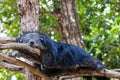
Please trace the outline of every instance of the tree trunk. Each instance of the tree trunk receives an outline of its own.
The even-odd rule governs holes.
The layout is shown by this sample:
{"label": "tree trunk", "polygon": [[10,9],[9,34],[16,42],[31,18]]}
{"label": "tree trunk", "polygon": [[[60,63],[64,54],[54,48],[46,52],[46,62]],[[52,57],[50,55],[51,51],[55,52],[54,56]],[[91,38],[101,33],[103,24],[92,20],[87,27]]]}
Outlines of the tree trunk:
{"label": "tree trunk", "polygon": [[18,0],[17,4],[18,2],[18,9],[19,7],[18,11],[19,9],[20,21],[20,25],[21,31],[25,32],[28,31],[34,31],[39,30],[39,0]]}
{"label": "tree trunk", "polygon": [[[58,7],[54,6],[55,8],[54,7],[55,13],[55,15],[57,19],[58,25],[59,26],[58,29],[62,38],[63,42],[66,42],[67,43],[76,45],[82,48],[84,48],[84,46],[81,36],[81,34],[78,21],[76,14],[76,5],[75,0],[61,0],[60,5],[61,3],[61,8],[56,8]],[[76,80],[78,80],[81,78],[76,78]],[[56,1],[54,0],[54,4]]]}
{"label": "tree trunk", "polygon": [[26,68],[25,71],[25,80],[42,80],[40,77],[34,74]]}
{"label": "tree trunk", "polygon": [[[56,16],[59,27],[58,28],[63,41],[64,42],[72,44],[77,45],[83,48],[83,42],[81,38],[81,34],[78,21],[76,14],[76,7],[75,0],[61,0],[60,5],[61,3],[61,8],[60,9],[55,6],[54,5],[55,9],[54,8],[55,12],[55,16]],[[55,4],[55,1],[54,2]]]}
{"label": "tree trunk", "polygon": [[[18,4],[20,19],[20,24],[21,32],[32,31],[40,30],[39,29],[39,0],[18,0],[17,4],[18,2]],[[25,80],[40,80],[41,78],[31,72],[27,69],[25,69],[25,76],[26,76]],[[27,63],[31,64],[33,63],[29,62],[26,60]]]}

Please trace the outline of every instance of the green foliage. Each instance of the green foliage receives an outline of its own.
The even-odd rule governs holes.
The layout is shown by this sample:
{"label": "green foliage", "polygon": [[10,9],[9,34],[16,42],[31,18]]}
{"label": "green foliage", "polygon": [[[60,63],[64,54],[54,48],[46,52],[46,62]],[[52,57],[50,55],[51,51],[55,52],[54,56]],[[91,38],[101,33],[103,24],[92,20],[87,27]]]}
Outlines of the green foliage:
{"label": "green foliage", "polygon": [[41,22],[40,27],[40,31],[41,31],[52,37],[53,37],[53,39],[60,41],[61,39],[57,30],[57,25],[55,17],[52,15],[45,14],[41,14],[40,17],[40,24]]}
{"label": "green foliage", "polygon": [[18,10],[17,5],[15,1],[16,0],[0,0],[0,31],[8,34],[11,36],[17,36],[17,35],[19,31],[19,23],[18,12],[17,14]]}
{"label": "green foliage", "polygon": [[0,80],[23,80],[25,76],[23,74],[19,73],[6,70],[7,69],[0,68]]}
{"label": "green foliage", "polygon": [[49,11],[53,11],[53,5],[52,0],[40,0],[40,9],[43,10]]}
{"label": "green foliage", "polygon": [[85,45],[86,49],[90,54],[103,61],[103,62],[107,67],[112,68],[119,68],[120,66],[120,62],[119,64],[120,58],[119,60],[120,56],[119,54],[120,52],[120,44],[119,46],[120,40],[120,30],[119,26],[120,22],[120,16],[119,18],[120,13],[118,12],[119,6],[116,2],[118,1],[116,0],[102,0],[104,1],[98,0],[97,1],[91,0],[77,0],[77,10],[80,26],[80,27],[82,30],[83,38]]}

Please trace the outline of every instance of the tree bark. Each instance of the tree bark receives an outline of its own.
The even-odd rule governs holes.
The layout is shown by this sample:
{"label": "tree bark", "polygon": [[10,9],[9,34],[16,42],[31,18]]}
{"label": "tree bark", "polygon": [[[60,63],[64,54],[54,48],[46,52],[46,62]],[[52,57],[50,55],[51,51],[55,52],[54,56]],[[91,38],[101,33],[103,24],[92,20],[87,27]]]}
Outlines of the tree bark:
{"label": "tree bark", "polygon": [[39,30],[39,0],[19,0],[17,1],[18,5],[18,9],[20,17],[20,27],[21,25],[20,29],[21,27],[21,31],[25,32],[28,31],[34,31]]}
{"label": "tree bark", "polygon": [[26,68],[25,71],[25,80],[42,80],[41,77],[38,76],[34,74]]}
{"label": "tree bark", "polygon": [[[59,31],[62,39],[64,43],[65,42],[71,44],[77,45],[78,46],[82,48],[84,48],[84,46],[81,36],[81,34],[78,21],[76,13],[76,5],[75,0],[60,0],[60,5],[61,7],[59,8],[55,6],[54,5],[54,10],[55,14],[58,24],[59,27],[58,28]],[[55,5],[55,3],[57,2],[54,0],[53,0]],[[77,78],[75,79],[80,79],[78,78]]]}
{"label": "tree bark", "polygon": [[[35,31],[39,30],[39,0],[17,0],[19,12],[20,18],[20,24],[21,32],[31,31]],[[27,69],[25,69],[25,73],[26,77],[25,80],[40,80],[40,78],[36,75],[31,72]]]}
{"label": "tree bark", "polygon": [[[55,15],[59,26],[58,29],[62,38],[63,42],[69,43],[72,44],[77,45],[83,48],[83,42],[81,38],[81,34],[78,21],[76,13],[76,9],[75,6],[76,8],[75,0],[60,0],[61,8],[56,8],[58,7],[54,6]],[[54,0],[54,4],[57,2]]]}

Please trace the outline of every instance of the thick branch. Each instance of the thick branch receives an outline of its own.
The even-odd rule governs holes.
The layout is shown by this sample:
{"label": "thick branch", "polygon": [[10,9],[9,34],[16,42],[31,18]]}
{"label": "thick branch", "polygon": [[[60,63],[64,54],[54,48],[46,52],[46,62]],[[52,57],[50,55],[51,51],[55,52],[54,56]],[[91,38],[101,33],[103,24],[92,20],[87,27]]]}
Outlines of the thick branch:
{"label": "thick branch", "polygon": [[14,42],[14,39],[13,39],[9,37],[0,37],[0,43],[4,44],[7,43]]}
{"label": "thick branch", "polygon": [[[58,75],[59,74],[53,75],[58,77],[63,76],[69,76],[73,77],[84,76],[104,76],[114,78],[120,79],[120,73],[116,72],[112,70],[104,70],[106,71],[103,70],[99,72],[98,72],[91,70],[87,70],[79,69],[81,70],[73,71],[68,71],[62,72],[62,73]],[[46,76],[37,69],[36,69],[33,67],[21,61],[14,59],[8,57],[1,54],[0,55],[0,59],[7,61],[11,63],[15,63],[16,64],[27,68],[32,72],[37,75],[41,77],[46,78]],[[46,80],[49,80],[48,76]],[[53,76],[52,77],[53,79]]]}
{"label": "thick branch", "polygon": [[113,69],[113,71],[120,72],[120,69]]}
{"label": "thick branch", "polygon": [[39,56],[36,55],[31,53],[23,53],[18,51],[14,51],[12,52],[8,52],[4,54],[10,57],[18,58],[19,59],[21,57],[28,60],[38,64],[42,64],[40,63],[40,59]]}
{"label": "thick branch", "polygon": [[[113,78],[120,79],[120,73],[118,72],[116,72],[112,70],[103,70],[99,72],[92,70],[88,70],[90,69],[86,70],[88,69],[83,70],[85,69],[79,69],[81,70],[73,71],[67,71],[63,72],[58,75],[58,74],[53,75],[58,77],[63,76],[68,76],[64,78],[71,78],[83,76],[105,76],[111,78]],[[63,78],[62,77],[62,79],[63,79]]]}
{"label": "thick branch", "polygon": [[[73,71],[74,72],[68,71],[62,72],[62,73],[58,75],[59,74],[53,75],[58,77],[63,76],[68,76],[72,77],[83,76],[103,76],[115,78],[120,79],[120,73],[114,71],[117,71],[115,70],[107,70],[99,72],[99,73],[95,71],[89,70],[85,70],[81,69],[83,70]],[[40,51],[37,49],[32,48],[29,46],[25,44],[19,43],[10,43],[6,44],[0,44],[0,49],[9,49],[9,48],[17,50],[26,50],[28,52],[36,54],[37,52],[37,55],[40,55]],[[31,66],[21,61],[7,57],[8,56],[3,56],[1,53],[0,56],[1,59],[11,63],[16,63],[16,64],[27,68],[31,70],[29,71],[31,71],[39,76],[43,77],[45,77],[40,71],[39,73],[39,70],[34,68],[34,67]],[[0,65],[8,69],[12,70],[16,71],[7,65],[9,65],[9,64],[4,62],[0,62]],[[17,68],[15,69],[17,70],[21,68],[19,67]],[[15,65],[10,64],[10,65],[15,67]],[[38,60],[37,62],[39,62]],[[42,74],[42,76],[40,75]]]}
{"label": "thick branch", "polygon": [[[120,73],[112,70],[106,70],[105,73],[106,76],[108,77],[120,79]],[[103,72],[102,71],[102,73],[103,73]]]}
{"label": "thick branch", "polygon": [[24,72],[24,68],[20,66],[12,64],[2,61],[0,61],[0,67],[2,67],[12,71],[21,72],[23,73]]}
{"label": "thick branch", "polygon": [[0,50],[7,49],[14,49],[20,51],[27,51],[29,54],[29,52],[37,55],[40,55],[40,50],[35,48],[33,48],[27,45],[28,44],[18,43],[9,43],[7,44],[0,44]]}
{"label": "thick branch", "polygon": [[0,54],[0,59],[4,60],[11,63],[22,66],[28,69],[35,74],[39,76],[44,78],[46,80],[50,80],[50,78],[41,72],[40,73],[39,69],[37,69],[34,67],[30,65],[29,65],[26,63],[16,59],[11,58],[7,56]]}
{"label": "thick branch", "polygon": [[[39,59],[33,56],[29,56],[28,54],[18,52],[20,53],[16,54],[14,52],[12,53],[8,53],[10,54],[6,53],[10,56],[14,56],[12,57],[18,56],[28,59],[36,63],[40,64],[40,63]],[[0,43],[4,44],[7,43],[14,42],[14,39],[13,39],[9,37],[4,37],[6,38],[0,37]],[[38,53],[37,53],[38,55],[40,54]],[[31,50],[30,48],[29,50]],[[15,44],[16,44],[16,43],[15,42]],[[22,46],[22,48],[23,48],[23,47]]]}
{"label": "thick branch", "polygon": [[39,57],[31,56],[33,55],[28,55],[24,53],[19,53],[19,56],[29,60],[30,61],[35,62],[33,63],[41,64],[39,60]]}

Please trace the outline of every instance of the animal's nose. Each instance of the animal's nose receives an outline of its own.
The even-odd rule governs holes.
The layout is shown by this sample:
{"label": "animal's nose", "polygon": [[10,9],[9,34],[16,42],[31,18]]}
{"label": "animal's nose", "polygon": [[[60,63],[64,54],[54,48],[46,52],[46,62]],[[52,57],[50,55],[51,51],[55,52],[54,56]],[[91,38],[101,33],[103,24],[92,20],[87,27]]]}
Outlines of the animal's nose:
{"label": "animal's nose", "polygon": [[34,44],[34,41],[31,41],[30,44]]}
{"label": "animal's nose", "polygon": [[30,45],[34,45],[35,43],[35,41],[34,40],[30,40],[29,43]]}

